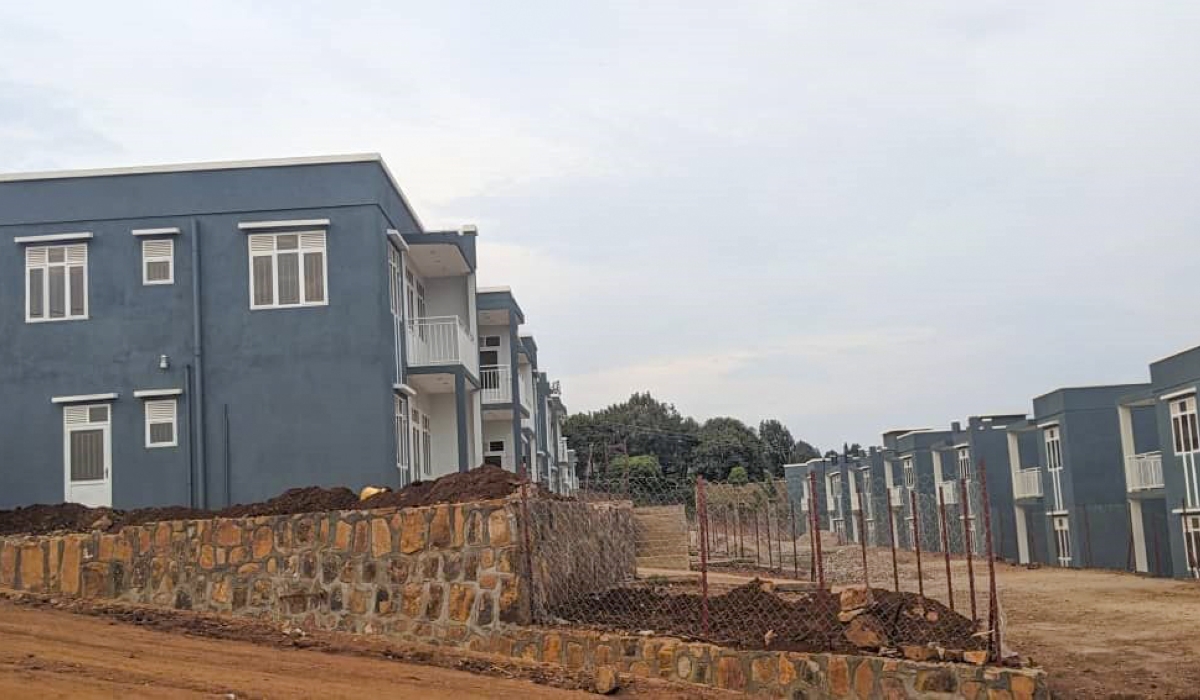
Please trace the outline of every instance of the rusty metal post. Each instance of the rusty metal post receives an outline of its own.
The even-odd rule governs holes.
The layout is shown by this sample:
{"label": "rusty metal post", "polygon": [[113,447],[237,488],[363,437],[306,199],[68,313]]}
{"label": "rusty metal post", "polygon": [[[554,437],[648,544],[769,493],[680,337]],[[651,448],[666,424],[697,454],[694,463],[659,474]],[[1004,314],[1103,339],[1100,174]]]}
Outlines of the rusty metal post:
{"label": "rusty metal post", "polygon": [[948,524],[946,516],[946,509],[943,489],[940,484],[937,489],[939,498],[939,503],[940,521],[942,533],[942,545],[944,553],[945,565],[947,580],[948,600],[950,609],[955,610],[953,591],[952,573],[949,540],[948,535]]}
{"label": "rusty metal post", "polygon": [[864,583],[865,588],[870,589],[868,560],[867,543],[865,528],[865,516],[864,499],[861,489],[858,494],[859,506],[858,521],[862,555]]}
{"label": "rusty metal post", "polygon": [[754,528],[755,550],[755,556],[756,554],[755,563],[756,567],[761,564],[760,556],[761,552],[759,524],[759,514],[756,507],[754,510]]}
{"label": "rusty metal post", "polygon": [[897,560],[897,546],[893,508],[891,502],[891,492],[888,490],[886,498],[889,532],[894,583],[894,590],[899,593],[898,563]]}
{"label": "rusty metal post", "polygon": [[[708,559],[708,553],[706,533],[702,533],[700,539],[700,551],[701,615],[701,625],[704,635],[709,636],[709,604],[707,571]],[[696,499],[699,523],[702,529],[707,529],[705,524],[707,513],[705,480],[702,476],[697,479],[696,486]]]}
{"label": "rusty metal post", "polygon": [[922,559],[921,556],[919,512],[918,511],[918,499],[916,490],[910,491],[914,540],[914,546],[916,557],[918,579],[919,595],[924,599]]}
{"label": "rusty metal post", "polygon": [[822,552],[822,540],[819,527],[820,523],[819,514],[817,510],[816,485],[816,476],[815,472],[809,471],[811,504],[810,507],[813,519],[813,532],[814,544],[813,555],[815,571],[819,589],[825,589],[825,578],[823,569]]}
{"label": "rusty metal post", "polygon": [[794,578],[799,580],[798,557],[798,548],[796,526],[794,503],[789,494],[789,515],[791,535],[793,550],[793,568]]}
{"label": "rusty metal post", "polygon": [[967,567],[970,599],[971,617],[973,621],[978,621],[974,572],[973,564],[971,539],[972,535],[970,523],[967,479],[962,477],[959,481],[960,485],[961,500],[960,509],[962,516],[964,539],[964,545]]}
{"label": "rusty metal post", "polygon": [[725,548],[725,554],[728,559],[731,555],[730,548],[731,544],[729,536],[729,507],[722,509],[722,525]]}
{"label": "rusty metal post", "polygon": [[774,553],[771,542],[771,520],[770,503],[767,502],[764,515],[765,537],[767,547],[768,561],[768,570],[774,569]]}
{"label": "rusty metal post", "polygon": [[737,533],[738,545],[738,555],[739,559],[745,558],[744,549],[744,527],[742,519],[742,512],[741,503],[739,499],[734,505],[735,515],[735,525]]}
{"label": "rusty metal post", "polygon": [[1089,512],[1086,504],[1082,508],[1084,535],[1084,542],[1085,568],[1090,568],[1092,564],[1092,558],[1090,538],[1090,531]]}
{"label": "rusty metal post", "polygon": [[979,465],[979,477],[981,488],[981,498],[983,513],[985,544],[988,564],[989,605],[988,616],[988,624],[991,631],[994,648],[993,660],[1000,661],[1002,654],[1002,632],[1000,627],[998,597],[996,581],[994,547],[991,525],[991,510],[988,497],[985,460],[981,459]]}

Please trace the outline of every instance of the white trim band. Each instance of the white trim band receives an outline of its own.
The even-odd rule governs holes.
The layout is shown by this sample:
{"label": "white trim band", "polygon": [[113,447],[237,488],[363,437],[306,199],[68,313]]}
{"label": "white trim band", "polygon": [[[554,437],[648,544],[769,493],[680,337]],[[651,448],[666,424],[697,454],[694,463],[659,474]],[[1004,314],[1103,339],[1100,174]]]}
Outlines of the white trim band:
{"label": "white trim band", "polygon": [[136,390],[133,392],[134,398],[152,398],[172,396],[180,396],[184,391],[180,388],[170,388],[166,389],[158,389]]}
{"label": "white trim band", "polygon": [[330,223],[330,219],[301,219],[295,220],[255,221],[238,223],[239,230],[263,230],[320,227],[328,227]]}
{"label": "white trim band", "polygon": [[169,235],[180,235],[180,228],[176,227],[163,227],[159,228],[133,229],[130,233],[134,236],[146,236]]}
{"label": "white trim band", "polygon": [[409,246],[398,231],[394,229],[387,229],[386,234],[387,238],[396,249],[401,252],[406,252],[409,250]]}
{"label": "white trim band", "polygon": [[1197,387],[1192,387],[1187,389],[1177,391],[1159,396],[1160,400],[1168,401],[1190,395],[1193,395],[1197,393]]}
{"label": "white trim band", "polygon": [[1037,424],[1038,429],[1045,429],[1060,426],[1060,422],[1056,420]]}
{"label": "white trim band", "polygon": [[54,404],[67,404],[93,402],[112,401],[118,400],[118,393],[104,393],[102,394],[76,395],[52,397],[50,401]]}
{"label": "white trim band", "polygon": [[87,240],[93,238],[93,233],[89,232],[73,232],[71,233],[65,233],[44,235],[24,236],[18,236],[13,239],[15,243],[20,244],[47,243],[63,241],[68,241]]}
{"label": "white trim band", "polygon": [[411,397],[415,397],[417,395],[417,391],[408,385],[403,383],[399,384],[394,384],[393,387],[394,390],[405,394]]}

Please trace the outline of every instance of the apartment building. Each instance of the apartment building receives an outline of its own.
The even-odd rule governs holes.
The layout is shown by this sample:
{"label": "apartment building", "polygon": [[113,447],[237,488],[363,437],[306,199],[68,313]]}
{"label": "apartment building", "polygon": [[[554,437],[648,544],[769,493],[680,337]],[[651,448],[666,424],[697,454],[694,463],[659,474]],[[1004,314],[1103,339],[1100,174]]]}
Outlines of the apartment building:
{"label": "apartment building", "polygon": [[1009,423],[1006,433],[1008,445],[1009,474],[1012,486],[1014,516],[1013,520],[1017,547],[1017,561],[1022,564],[1037,563],[1052,563],[1052,554],[1047,537],[1046,523],[1047,513],[1043,487],[1043,461],[1040,455],[1042,435],[1036,424],[1026,419]]}
{"label": "apartment building", "polygon": [[811,528],[813,497],[813,484],[815,483],[816,518],[820,530],[832,530],[831,514],[828,508],[827,495],[826,461],[822,458],[815,458],[802,463],[784,464],[784,477],[790,501],[796,513],[798,522],[802,520],[802,527],[798,524],[798,529],[807,533]]}
{"label": "apartment building", "polygon": [[[299,485],[401,485],[480,465],[485,456],[476,249],[474,227],[443,231],[426,230],[379,156],[361,155],[0,176],[0,232],[12,241],[0,250],[0,379],[6,400],[0,408],[0,507],[64,500],[123,508],[170,504],[215,507],[267,498]],[[511,455],[529,455],[510,423],[503,436],[514,443]],[[520,348],[510,372],[521,377]],[[511,330],[511,318],[497,324]]]}
{"label": "apartment building", "polygon": [[[1200,429],[1197,424],[1197,389],[1200,385],[1200,347],[1195,347],[1150,363],[1150,387],[1139,395],[1124,398],[1119,405],[1122,449],[1137,570],[1167,576],[1200,578],[1200,469],[1197,464],[1200,447]],[[1150,412],[1155,429],[1153,437],[1145,435],[1144,425],[1152,421],[1148,416],[1139,419],[1138,410]]]}
{"label": "apartment building", "polygon": [[523,422],[530,418],[534,399],[531,389],[523,378],[522,368],[530,365],[529,353],[519,333],[519,328],[525,321],[525,316],[511,290],[506,287],[477,290],[477,298],[482,416],[483,462],[521,473],[528,472],[532,452],[530,442],[523,429]]}
{"label": "apartment building", "polygon": [[[1043,523],[1033,525],[1043,527],[1048,544],[1047,561],[1065,567],[1128,568],[1131,539],[1120,427],[1117,407],[1122,398],[1147,389],[1147,384],[1116,385],[1058,389],[1034,399],[1032,424],[1037,432],[1041,484],[1046,515]],[[1154,441],[1155,426],[1151,415],[1139,409],[1134,415],[1132,429],[1139,445]],[[1029,428],[1015,426],[1018,436]]]}
{"label": "apartment building", "polygon": [[[941,540],[936,515],[939,501],[938,492],[949,493],[948,478],[936,472],[934,466],[940,463],[936,455],[944,444],[952,443],[953,431],[924,428],[913,430],[893,430],[882,434],[887,465],[885,473],[898,545],[914,549],[919,533],[921,549],[927,551],[941,550]],[[913,509],[914,493],[917,509]]]}

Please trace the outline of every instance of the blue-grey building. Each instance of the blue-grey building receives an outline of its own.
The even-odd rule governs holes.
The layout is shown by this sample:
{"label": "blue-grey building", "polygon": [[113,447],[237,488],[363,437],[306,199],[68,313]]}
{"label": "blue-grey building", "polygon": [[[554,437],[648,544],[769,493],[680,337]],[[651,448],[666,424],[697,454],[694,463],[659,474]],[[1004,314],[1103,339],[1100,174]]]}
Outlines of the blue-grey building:
{"label": "blue-grey building", "polygon": [[518,331],[526,317],[511,290],[506,287],[478,289],[477,298],[483,441],[483,462],[510,470],[525,473],[532,461],[533,447],[524,428],[531,417],[534,406],[534,395],[531,384],[526,381],[527,376],[532,377],[532,368],[536,354],[536,345],[530,350]]}
{"label": "blue-grey building", "polygon": [[[1200,347],[1195,347],[1152,363],[1150,391],[1144,406],[1153,412],[1157,428],[1158,464],[1154,464],[1153,442],[1139,435],[1137,415],[1122,409],[1122,432],[1127,462],[1126,476],[1131,503],[1136,489],[1150,494],[1161,493],[1161,499],[1140,500],[1141,519],[1133,521],[1135,543],[1141,541],[1136,551],[1139,569],[1179,577],[1200,578],[1200,431],[1197,424],[1197,390],[1200,385]],[[1167,543],[1156,549],[1156,539],[1163,534],[1157,526],[1165,521]],[[1137,532],[1139,523],[1143,532]]]}
{"label": "blue-grey building", "polygon": [[1120,397],[1117,402],[1118,423],[1130,530],[1132,542],[1132,567],[1137,571],[1158,576],[1170,576],[1172,569],[1169,534],[1167,493],[1165,488],[1159,426],[1155,408],[1158,400],[1152,385]]}
{"label": "blue-grey building", "polygon": [[[426,231],[379,156],[373,155],[0,176],[0,230],[9,242],[0,251],[0,383],[6,401],[0,407],[0,507],[67,500],[125,508],[169,503],[212,507],[267,498],[296,485],[393,485],[474,467],[484,459],[477,312],[475,231]],[[500,326],[511,331],[521,309],[496,295],[495,310],[509,314]],[[517,446],[515,421],[508,421],[503,435]]]}
{"label": "blue-grey building", "polygon": [[[1121,398],[1148,388],[1146,384],[1118,385],[1059,389],[1034,399],[1032,423],[1039,432],[1040,473],[1046,513],[1044,527],[1050,547],[1050,561],[1061,566],[1124,569],[1128,567],[1133,546],[1126,500],[1127,495],[1117,406]],[[1154,442],[1155,425],[1152,414],[1140,409],[1134,415],[1132,428],[1140,445]]]}
{"label": "blue-grey building", "polygon": [[827,500],[826,460],[822,458],[815,458],[802,463],[784,465],[784,475],[789,498],[797,516],[798,530],[807,533],[811,528],[813,496],[812,485],[815,479],[816,490],[815,495],[817,524],[820,530],[833,530]]}
{"label": "blue-grey building", "polygon": [[[942,446],[952,439],[953,431],[920,430],[894,430],[883,434],[886,466],[886,476],[898,546],[915,548],[916,535],[919,531],[921,549],[928,551],[940,551],[941,545],[938,512],[938,489],[945,489],[945,479],[936,467],[941,465],[937,455]],[[912,494],[916,494],[917,510],[913,510]]]}

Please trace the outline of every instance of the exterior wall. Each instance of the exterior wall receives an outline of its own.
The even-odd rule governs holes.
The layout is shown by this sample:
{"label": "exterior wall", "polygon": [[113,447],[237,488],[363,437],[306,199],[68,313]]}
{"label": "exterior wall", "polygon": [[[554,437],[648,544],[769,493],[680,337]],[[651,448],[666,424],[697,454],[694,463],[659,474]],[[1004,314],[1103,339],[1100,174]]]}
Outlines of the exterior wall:
{"label": "exterior wall", "polygon": [[457,393],[429,394],[425,400],[429,408],[432,430],[433,477],[438,477],[459,471],[459,456],[457,405],[459,398]]}
{"label": "exterior wall", "polygon": [[971,417],[968,421],[965,440],[969,445],[972,459],[976,466],[976,479],[978,479],[978,464],[982,461],[986,468],[987,490],[992,526],[994,551],[998,556],[1011,561],[1017,561],[1017,528],[1013,513],[1013,487],[1008,450],[1007,426],[1015,422],[1024,420],[1024,416]]}
{"label": "exterior wall", "polygon": [[[1169,559],[1171,563],[1171,573],[1178,577],[1190,577],[1187,550],[1183,536],[1181,512],[1184,508],[1186,489],[1185,474],[1181,456],[1175,452],[1170,415],[1170,402],[1159,399],[1155,407],[1163,464],[1164,490],[1164,508],[1167,521],[1166,526],[1169,543]],[[1153,393],[1157,396],[1195,389],[1200,385],[1200,347],[1196,347],[1150,364]],[[1192,552],[1193,559],[1200,556],[1200,552]]]}

